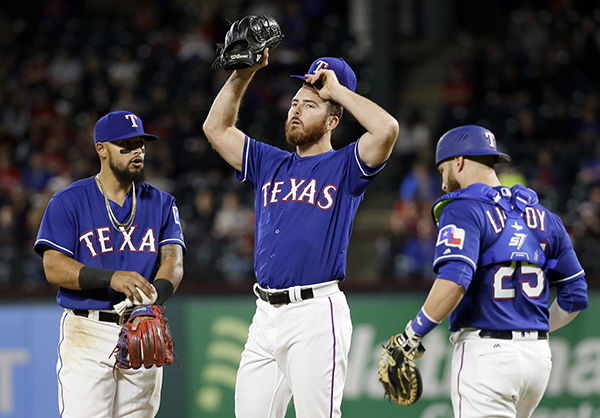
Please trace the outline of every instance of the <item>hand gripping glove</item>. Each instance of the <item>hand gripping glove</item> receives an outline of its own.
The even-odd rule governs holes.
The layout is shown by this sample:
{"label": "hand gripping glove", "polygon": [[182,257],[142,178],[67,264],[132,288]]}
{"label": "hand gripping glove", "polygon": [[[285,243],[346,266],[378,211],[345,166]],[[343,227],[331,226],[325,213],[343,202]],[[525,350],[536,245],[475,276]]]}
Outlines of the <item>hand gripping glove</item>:
{"label": "hand gripping glove", "polygon": [[225,40],[224,44],[217,44],[217,56],[212,65],[212,69],[217,69],[234,70],[252,66],[262,60],[262,53],[265,48],[273,49],[279,44],[284,36],[282,33],[278,23],[271,17],[264,15],[250,15],[234,22],[225,36]]}
{"label": "hand gripping glove", "polygon": [[[115,356],[115,366],[124,369],[139,369],[143,363],[146,369],[155,366],[160,367],[166,364],[171,365],[174,361],[173,342],[170,330],[165,314],[165,308],[160,306],[152,305],[153,306],[143,305],[135,308],[130,317],[120,332],[118,342],[113,352]],[[141,315],[148,316],[139,323],[136,330],[133,330],[133,319]]]}
{"label": "hand gripping glove", "polygon": [[423,385],[420,373],[414,361],[414,359],[422,356],[425,350],[420,341],[416,341],[416,346],[412,346],[408,343],[409,339],[405,333],[392,336],[383,347],[384,351],[379,363],[379,380],[382,384],[384,389],[384,396],[400,405],[409,406],[413,404],[420,398],[423,389]]}

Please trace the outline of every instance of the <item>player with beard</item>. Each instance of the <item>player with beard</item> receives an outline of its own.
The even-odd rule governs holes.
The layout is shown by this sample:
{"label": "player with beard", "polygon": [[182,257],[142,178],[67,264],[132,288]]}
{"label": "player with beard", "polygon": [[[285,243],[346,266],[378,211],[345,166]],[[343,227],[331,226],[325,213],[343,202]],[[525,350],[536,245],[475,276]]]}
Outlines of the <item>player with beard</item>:
{"label": "player with beard", "polygon": [[[268,64],[268,50],[264,50],[262,61],[252,67],[234,71],[215,99],[204,125],[204,131],[211,144],[236,171],[236,178],[252,186],[255,193],[255,264],[257,307],[238,369],[235,393],[235,412],[237,417],[284,417],[292,395],[297,417],[340,417],[352,327],[348,304],[337,284],[345,279],[347,250],[355,214],[367,187],[382,168],[390,155],[398,133],[398,123],[392,116],[376,104],[355,92],[356,75],[342,58],[322,57],[314,61],[306,75],[294,76],[304,81],[292,99],[285,124],[286,141],[295,147],[295,152],[288,152],[250,138],[235,126],[242,98],[254,74]],[[332,148],[331,133],[338,126],[344,107],[367,130],[358,140],[338,150]]]}
{"label": "player with beard", "polygon": [[[54,195],[47,206],[34,246],[36,252],[43,257],[44,271],[48,282],[59,287],[57,301],[65,309],[61,319],[57,367],[59,411],[61,417],[90,417],[155,416],[159,407],[163,368],[122,369],[113,367],[115,361],[109,357],[117,343],[122,324],[129,318],[131,308],[119,316],[113,307],[127,298],[135,305],[162,304],[173,294],[183,276],[183,253],[185,246],[177,208],[172,196],[142,181],[144,176],[145,142],[158,139],[144,131],[141,119],[129,111],[114,111],[100,118],[95,127],[95,148],[101,163],[101,171],[95,176],[77,181]],[[135,327],[145,316],[138,316],[133,321]]]}
{"label": "player with beard", "polygon": [[[404,331],[393,337],[406,354],[422,354],[422,339],[448,316],[453,347],[450,392],[455,417],[530,417],[542,398],[550,377],[552,360],[548,334],[566,325],[588,306],[587,285],[584,272],[560,217],[541,205],[536,192],[522,185],[502,186],[497,176],[495,164],[511,162],[510,156],[498,150],[495,135],[489,130],[479,125],[463,125],[447,131],[439,140],[436,148],[435,165],[441,176],[444,195],[435,202],[432,209],[433,220],[438,230],[433,266],[436,277],[422,307],[405,326]],[[551,293],[557,296],[550,304]]]}

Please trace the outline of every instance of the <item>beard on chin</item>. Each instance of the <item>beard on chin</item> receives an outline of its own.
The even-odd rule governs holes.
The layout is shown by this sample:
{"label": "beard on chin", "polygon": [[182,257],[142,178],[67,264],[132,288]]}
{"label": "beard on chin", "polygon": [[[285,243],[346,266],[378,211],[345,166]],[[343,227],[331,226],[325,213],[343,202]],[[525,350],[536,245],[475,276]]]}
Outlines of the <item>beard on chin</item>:
{"label": "beard on chin", "polygon": [[453,176],[449,176],[447,182],[447,186],[448,192],[452,192],[461,189],[461,187],[460,185]]}
{"label": "beard on chin", "polygon": [[315,123],[311,126],[299,125],[291,125],[289,119],[285,124],[285,131],[286,141],[293,146],[308,146],[316,143],[324,136],[327,131],[326,126],[326,118],[320,123]]}
{"label": "beard on chin", "polygon": [[138,183],[144,181],[145,175],[143,167],[136,171],[132,171],[128,168],[128,164],[125,168],[118,168],[109,157],[109,166],[115,176],[120,183],[128,183],[132,182]]}

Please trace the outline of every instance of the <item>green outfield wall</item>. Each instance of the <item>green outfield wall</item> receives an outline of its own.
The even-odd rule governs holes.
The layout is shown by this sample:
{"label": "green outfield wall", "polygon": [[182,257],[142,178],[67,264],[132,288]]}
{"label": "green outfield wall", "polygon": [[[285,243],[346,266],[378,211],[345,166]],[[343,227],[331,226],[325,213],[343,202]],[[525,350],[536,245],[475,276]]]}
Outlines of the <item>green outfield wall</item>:
{"label": "green outfield wall", "polygon": [[[233,398],[236,370],[247,335],[247,331],[255,308],[255,299],[250,297],[206,298],[191,298],[179,297],[170,302],[168,310],[176,341],[176,350],[184,368],[171,367],[166,370],[160,417],[197,417],[216,418],[233,417]],[[424,338],[427,354],[418,361],[425,387],[421,400],[413,407],[402,407],[385,402],[377,376],[377,365],[381,351],[380,345],[393,333],[397,333],[422,305],[425,295],[366,295],[354,294],[348,296],[354,328],[342,411],[345,418],[398,417],[444,418],[453,416],[449,398],[451,345],[448,340],[447,321]],[[579,316],[572,324],[552,334],[553,370],[545,396],[533,417],[538,418],[600,418],[600,307],[600,295],[593,295],[590,300],[590,308]],[[294,417],[292,404],[287,417]]]}
{"label": "green outfield wall", "polygon": [[[236,371],[255,307],[255,299],[251,297],[198,297],[178,295],[169,300],[167,310],[175,341],[175,350],[181,365],[166,367],[159,418],[233,418],[233,400]],[[452,416],[449,398],[450,355],[451,351],[446,324],[439,326],[423,340],[428,352],[418,362],[423,377],[425,389],[421,400],[413,407],[402,407],[385,402],[377,377],[377,365],[381,350],[380,345],[391,335],[400,331],[421,305],[426,294],[368,295],[355,293],[348,296],[354,328],[345,393],[342,409],[344,418],[375,418],[398,417],[443,418]],[[45,418],[58,415],[56,368],[59,320],[62,310],[52,301],[38,301],[14,300],[0,304],[0,418]],[[539,418],[600,418],[600,292],[590,296],[590,307],[568,326],[552,334],[553,370],[545,396],[534,417]],[[287,417],[294,417],[292,405]]]}

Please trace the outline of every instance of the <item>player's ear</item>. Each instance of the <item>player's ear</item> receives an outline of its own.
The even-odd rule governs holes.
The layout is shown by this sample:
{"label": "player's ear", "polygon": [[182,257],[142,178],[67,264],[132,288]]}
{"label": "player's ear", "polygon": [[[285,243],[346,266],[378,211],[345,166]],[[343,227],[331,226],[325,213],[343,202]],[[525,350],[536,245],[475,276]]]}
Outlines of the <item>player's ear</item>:
{"label": "player's ear", "polygon": [[340,119],[338,116],[333,115],[329,115],[327,119],[327,129],[328,131],[332,131],[336,128],[339,123]]}
{"label": "player's ear", "polygon": [[463,156],[455,156],[453,162],[457,170],[459,172],[464,168],[465,160]]}
{"label": "player's ear", "polygon": [[107,148],[103,142],[99,142],[95,144],[95,147],[96,151],[100,157],[106,157],[108,150],[107,152]]}

